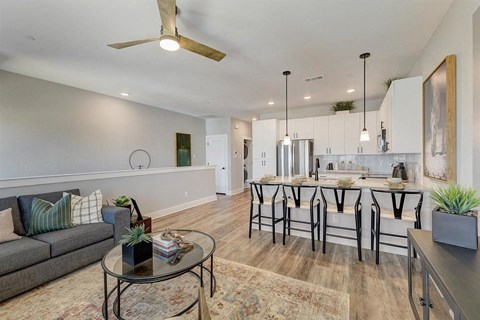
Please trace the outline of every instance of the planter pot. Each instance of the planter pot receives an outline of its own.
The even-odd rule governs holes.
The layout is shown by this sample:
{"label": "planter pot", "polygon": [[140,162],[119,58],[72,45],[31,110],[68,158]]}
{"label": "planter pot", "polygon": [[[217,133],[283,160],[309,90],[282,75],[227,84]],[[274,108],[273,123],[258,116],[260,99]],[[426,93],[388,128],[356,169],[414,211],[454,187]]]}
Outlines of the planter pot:
{"label": "planter pot", "polygon": [[130,265],[135,265],[140,263],[151,258],[152,258],[152,242],[142,242],[132,246],[129,246],[125,244],[122,245],[122,261]]}
{"label": "planter pot", "polygon": [[342,111],[336,111],[335,113],[336,115],[349,114],[350,112],[350,110],[344,110]]}
{"label": "planter pot", "polygon": [[432,237],[434,241],[457,246],[475,250],[477,250],[478,244],[477,217],[472,215],[458,215],[442,212],[437,209],[432,212]]}

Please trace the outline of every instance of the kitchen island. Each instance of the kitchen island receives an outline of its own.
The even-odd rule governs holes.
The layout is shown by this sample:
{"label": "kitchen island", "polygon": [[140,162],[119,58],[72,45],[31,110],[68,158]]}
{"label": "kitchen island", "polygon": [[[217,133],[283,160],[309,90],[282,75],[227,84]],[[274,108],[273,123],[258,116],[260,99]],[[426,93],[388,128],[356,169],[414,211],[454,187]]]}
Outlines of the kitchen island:
{"label": "kitchen island", "polygon": [[[361,202],[362,206],[362,248],[370,251],[370,218],[372,199],[370,189],[389,189],[385,179],[366,179],[354,179],[353,187],[362,188],[362,194]],[[409,191],[424,191],[424,198],[421,213],[422,225],[422,229],[431,230],[431,215],[432,207],[429,195],[429,189],[418,183],[407,182],[404,190]],[[407,228],[413,228],[413,222],[398,220],[382,219],[382,232],[407,235]],[[342,227],[354,227],[355,223],[353,215],[345,214],[329,214],[328,219],[328,225],[332,225]],[[332,178],[324,178],[320,177],[316,182],[314,178],[309,178],[305,179],[302,185],[323,187],[337,186],[338,179]],[[309,217],[308,212],[304,210],[292,209],[292,219],[303,221],[308,221]],[[327,242],[337,243],[352,246],[356,246],[356,242],[353,240],[327,236]],[[408,254],[405,249],[380,245],[380,251],[395,253],[404,255]],[[292,182],[292,177],[282,177],[278,176],[270,180],[267,184],[283,184]],[[401,245],[406,245],[406,240],[386,236],[382,236],[382,241],[385,241]],[[335,234],[346,236],[352,236],[352,232],[344,230],[333,230]],[[293,230],[292,235],[310,238],[310,234]],[[276,216],[281,218],[282,212],[282,205],[280,202],[276,209]],[[269,209],[265,209],[261,211],[265,216],[270,214]],[[408,207],[409,203],[407,202],[404,210],[412,210],[413,208]],[[253,179],[248,182],[259,182],[260,179]],[[321,199],[320,191],[317,191],[317,198]],[[282,230],[280,222],[276,230]],[[261,230],[272,230],[264,226]],[[283,192],[279,190],[279,196]],[[253,210],[258,210],[255,206]],[[321,208],[322,212],[323,218],[323,208]]]}

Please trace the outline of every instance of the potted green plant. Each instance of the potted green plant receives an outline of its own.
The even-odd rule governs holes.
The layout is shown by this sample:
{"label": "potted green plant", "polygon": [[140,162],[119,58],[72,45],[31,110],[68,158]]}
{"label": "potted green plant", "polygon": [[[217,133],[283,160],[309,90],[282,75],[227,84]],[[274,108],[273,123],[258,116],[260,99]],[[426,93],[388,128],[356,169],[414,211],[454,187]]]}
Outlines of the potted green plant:
{"label": "potted green plant", "polygon": [[432,211],[432,237],[434,241],[444,243],[476,250],[478,246],[477,213],[474,209],[480,205],[480,197],[477,196],[475,189],[452,184],[447,186],[438,188],[431,193],[431,197],[434,201],[437,207]]}
{"label": "potted green plant", "polygon": [[387,92],[390,87],[393,81],[400,79],[397,77],[393,77],[391,78],[390,78],[384,81],[384,83],[383,83],[385,88],[385,92],[386,90]]}
{"label": "potted green plant", "polygon": [[351,101],[338,101],[332,104],[331,105],[331,110],[337,113],[337,112],[346,111],[348,112],[356,108],[353,100]]}
{"label": "potted green plant", "polygon": [[122,260],[128,264],[135,265],[152,258],[152,237],[145,233],[145,228],[143,224],[130,228],[126,228],[128,232],[123,238],[120,242],[122,245]]}
{"label": "potted green plant", "polygon": [[114,199],[113,200],[114,205],[119,207],[123,207],[127,208],[132,212],[130,201],[130,198],[127,196],[123,195]]}

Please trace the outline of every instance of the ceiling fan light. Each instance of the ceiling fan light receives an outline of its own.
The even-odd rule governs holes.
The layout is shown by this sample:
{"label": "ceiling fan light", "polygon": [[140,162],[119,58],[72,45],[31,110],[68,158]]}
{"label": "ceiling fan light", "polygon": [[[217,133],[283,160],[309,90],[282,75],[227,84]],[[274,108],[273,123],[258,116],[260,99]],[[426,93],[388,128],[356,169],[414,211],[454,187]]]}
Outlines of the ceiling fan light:
{"label": "ceiling fan light", "polygon": [[180,47],[178,40],[176,37],[167,35],[163,35],[160,40],[159,44],[161,48],[167,51],[177,51]]}
{"label": "ceiling fan light", "polygon": [[363,128],[362,132],[361,130],[360,140],[361,142],[370,141],[370,139],[368,131],[366,128]]}

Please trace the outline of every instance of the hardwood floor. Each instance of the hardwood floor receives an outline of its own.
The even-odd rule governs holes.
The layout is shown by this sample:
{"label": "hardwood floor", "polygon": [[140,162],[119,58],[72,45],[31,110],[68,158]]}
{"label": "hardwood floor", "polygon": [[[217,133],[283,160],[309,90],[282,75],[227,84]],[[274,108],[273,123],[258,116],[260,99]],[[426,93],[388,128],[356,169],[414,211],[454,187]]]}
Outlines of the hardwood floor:
{"label": "hardwood floor", "polygon": [[180,228],[201,230],[210,234],[215,238],[217,245],[215,256],[252,266],[350,294],[350,319],[414,319],[407,297],[407,257],[382,252],[380,266],[376,266],[373,252],[368,249],[363,250],[364,262],[358,262],[356,248],[347,246],[328,243],[325,256],[321,251],[321,242],[317,242],[317,251],[312,253],[310,239],[287,235],[287,243],[284,247],[281,243],[281,233],[277,233],[277,244],[272,244],[271,232],[252,230],[252,239],[248,239],[249,191],[235,196],[219,196],[219,200],[154,220],[153,225],[154,232],[166,228]]}

